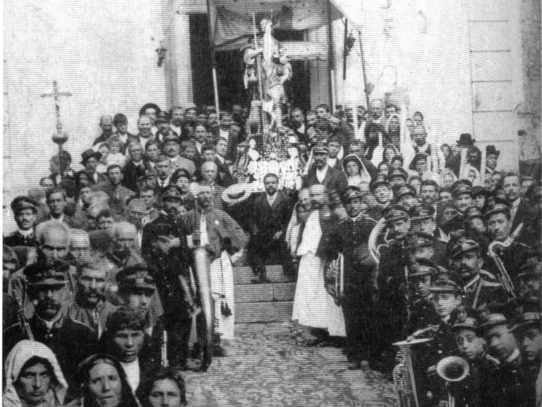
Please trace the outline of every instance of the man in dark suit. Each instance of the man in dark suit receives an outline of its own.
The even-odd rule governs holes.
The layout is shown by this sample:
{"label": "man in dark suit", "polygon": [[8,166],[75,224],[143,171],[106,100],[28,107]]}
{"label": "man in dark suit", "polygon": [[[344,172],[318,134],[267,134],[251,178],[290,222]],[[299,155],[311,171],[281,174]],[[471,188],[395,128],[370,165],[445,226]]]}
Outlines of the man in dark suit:
{"label": "man in dark suit", "polygon": [[507,199],[510,203],[510,218],[511,226],[510,233],[514,232],[519,224],[523,223],[523,228],[518,238],[518,240],[530,246],[536,245],[540,239],[540,215],[538,210],[528,202],[525,198],[521,198],[520,193],[520,183],[519,176],[514,173],[506,173],[503,179],[503,188]]}
{"label": "man in dark suit", "polygon": [[46,195],[46,202],[50,210],[50,214],[38,220],[37,224],[43,223],[43,222],[51,220],[56,220],[65,223],[68,227],[73,228],[81,228],[83,225],[78,224],[72,217],[67,215],[65,212],[67,201],[67,196],[65,191],[61,188],[55,188],[48,191]]}
{"label": "man in dark suit", "polygon": [[329,192],[336,191],[342,196],[347,186],[347,180],[345,174],[341,171],[328,166],[327,161],[329,151],[327,146],[323,145],[318,145],[313,148],[313,155],[315,164],[303,178],[302,188],[308,188],[316,184],[323,184]]}
{"label": "man in dark suit", "polygon": [[85,171],[88,177],[92,184],[107,184],[108,180],[106,175],[97,172],[97,167],[102,156],[100,152],[95,151],[92,149],[86,149],[82,154],[82,159],[81,164],[85,167]]}
{"label": "man in dark suit", "polygon": [[280,191],[277,191],[279,179],[277,175],[269,173],[265,176],[263,180],[265,188],[265,192],[254,199],[249,212],[249,226],[251,237],[248,247],[249,260],[253,269],[254,273],[258,277],[252,282],[266,282],[265,260],[274,255],[274,258],[280,259],[284,268],[287,272],[291,270],[291,263],[284,238],[286,228],[290,218],[292,207],[289,197]]}
{"label": "man in dark suit", "polygon": [[107,142],[109,138],[113,133],[113,118],[109,115],[105,115],[101,117],[100,116],[100,120],[99,125],[102,130],[102,134],[95,139],[93,143],[93,146],[98,145],[104,142]]}
{"label": "man in dark suit", "polygon": [[123,169],[123,177],[122,184],[127,188],[133,191],[137,191],[138,187],[137,180],[141,177],[145,175],[145,164],[143,158],[143,149],[141,145],[134,142],[128,146],[129,160],[126,164]]}
{"label": "man in dark suit", "polygon": [[35,229],[38,204],[33,200],[25,196],[18,196],[12,201],[11,206],[18,228],[19,229],[3,239],[4,244],[11,247],[18,246],[32,246],[37,247],[38,243],[35,234]]}

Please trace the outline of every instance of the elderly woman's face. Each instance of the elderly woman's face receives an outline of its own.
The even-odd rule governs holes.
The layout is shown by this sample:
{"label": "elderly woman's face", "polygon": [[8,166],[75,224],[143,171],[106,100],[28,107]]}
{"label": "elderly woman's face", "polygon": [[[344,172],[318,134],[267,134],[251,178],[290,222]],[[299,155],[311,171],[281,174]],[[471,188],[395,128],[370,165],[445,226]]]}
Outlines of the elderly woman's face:
{"label": "elderly woman's face", "polygon": [[49,391],[51,383],[51,373],[47,367],[42,363],[39,362],[22,370],[15,384],[18,394],[21,400],[30,405],[37,405],[43,402],[48,391]]}
{"label": "elderly woman's face", "polygon": [[151,390],[148,397],[148,402],[151,407],[162,407],[166,406],[171,407],[181,407],[181,392],[177,384],[173,380],[169,379],[164,379],[155,381]]}
{"label": "elderly woman's face", "polygon": [[100,407],[120,407],[122,391],[122,383],[119,374],[114,366],[104,362],[98,362],[89,372],[89,376],[88,389],[90,393],[95,399]]}

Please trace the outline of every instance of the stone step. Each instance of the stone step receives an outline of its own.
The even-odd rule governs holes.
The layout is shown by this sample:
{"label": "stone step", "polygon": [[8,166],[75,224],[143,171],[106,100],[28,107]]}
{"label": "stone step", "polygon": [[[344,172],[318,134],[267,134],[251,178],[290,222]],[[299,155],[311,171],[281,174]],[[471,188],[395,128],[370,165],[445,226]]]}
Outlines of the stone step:
{"label": "stone step", "polygon": [[235,285],[234,292],[235,303],[248,303],[271,302],[276,302],[293,301],[295,292],[296,283],[276,283],[272,284],[262,284],[240,285]]}
{"label": "stone step", "polygon": [[[251,267],[247,266],[243,266],[239,267],[233,267],[234,285],[242,285],[253,284],[251,280],[255,277]],[[287,283],[291,282],[284,274],[281,265],[267,265],[266,268],[267,274],[267,278],[270,282],[275,283]]]}
{"label": "stone step", "polygon": [[291,320],[293,305],[293,301],[283,301],[279,302],[258,302],[236,303],[235,306],[235,315],[236,323],[274,322],[282,321],[282,322]]}

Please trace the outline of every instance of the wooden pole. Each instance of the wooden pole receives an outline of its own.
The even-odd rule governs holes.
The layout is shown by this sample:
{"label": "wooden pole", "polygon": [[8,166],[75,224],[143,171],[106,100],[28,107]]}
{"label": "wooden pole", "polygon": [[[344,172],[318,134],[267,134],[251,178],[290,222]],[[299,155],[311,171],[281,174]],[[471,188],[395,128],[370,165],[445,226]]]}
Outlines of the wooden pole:
{"label": "wooden pole", "polygon": [[366,70],[366,61],[365,61],[363,45],[362,34],[361,30],[358,30],[359,35],[360,53],[361,60],[362,64],[362,71],[364,83],[364,89],[366,97],[366,108],[370,110],[370,90],[368,87],[368,82]]}
{"label": "wooden pole", "polygon": [[329,77],[329,87],[331,107],[330,106],[332,114],[335,110],[335,105],[336,101],[335,94],[335,66],[334,53],[333,38],[332,25],[331,6],[331,2],[332,1],[328,0],[327,4],[328,24],[328,55]]}
{"label": "wooden pole", "polygon": [[213,0],[207,0],[207,6],[209,21],[209,39],[211,54],[212,75],[214,94],[215,107],[217,111],[217,114],[220,114],[219,96],[218,89],[218,83],[216,69],[215,45],[214,36],[214,27],[216,19],[216,7]]}

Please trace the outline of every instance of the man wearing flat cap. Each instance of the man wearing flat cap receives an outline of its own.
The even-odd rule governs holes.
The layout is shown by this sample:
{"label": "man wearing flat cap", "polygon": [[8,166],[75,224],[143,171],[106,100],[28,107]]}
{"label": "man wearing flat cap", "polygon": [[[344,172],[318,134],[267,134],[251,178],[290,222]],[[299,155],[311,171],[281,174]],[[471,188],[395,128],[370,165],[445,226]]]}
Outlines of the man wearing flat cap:
{"label": "man wearing flat cap", "polygon": [[309,188],[313,185],[318,184],[324,185],[329,192],[336,191],[342,196],[348,184],[345,174],[340,170],[330,167],[327,162],[328,154],[329,151],[327,146],[319,143],[312,150],[314,161],[314,165],[309,170],[307,174],[303,176],[302,187],[305,188]]}
{"label": "man wearing flat cap", "polygon": [[347,355],[349,362],[349,369],[361,369],[361,360],[368,360],[371,344],[375,338],[371,331],[375,324],[373,311],[375,303],[377,288],[376,276],[377,266],[369,251],[368,244],[369,236],[377,221],[366,216],[363,211],[362,194],[358,187],[350,187],[343,196],[344,205],[348,216],[340,220],[335,232],[336,236],[331,239],[332,244],[329,249],[333,258],[342,253],[344,270],[343,277],[344,293],[335,293],[335,297],[341,304],[344,316],[347,339]]}
{"label": "man wearing flat cap", "polygon": [[42,259],[35,263],[25,267],[24,272],[27,282],[27,295],[35,306],[35,315],[26,321],[29,332],[22,328],[20,322],[7,328],[4,332],[3,355],[4,359],[16,343],[24,339],[33,339],[47,345],[55,354],[69,384],[73,385],[72,379],[77,369],[78,364],[84,359],[97,351],[97,340],[95,335],[89,327],[66,316],[62,308],[64,302],[67,280],[66,276],[69,265],[59,260],[55,261],[46,261]]}
{"label": "man wearing flat cap", "polygon": [[460,238],[452,248],[450,254],[452,270],[462,278],[464,294],[465,292],[464,304],[474,309],[476,309],[491,302],[502,302],[509,298],[511,294],[507,294],[494,275],[482,269],[483,261],[478,243],[472,239]]}
{"label": "man wearing flat cap", "polygon": [[5,245],[13,247],[16,246],[28,246],[37,247],[38,243],[35,234],[35,230],[38,207],[38,203],[26,196],[18,196],[12,201],[11,206],[18,229],[18,230],[3,238],[3,242]]}

